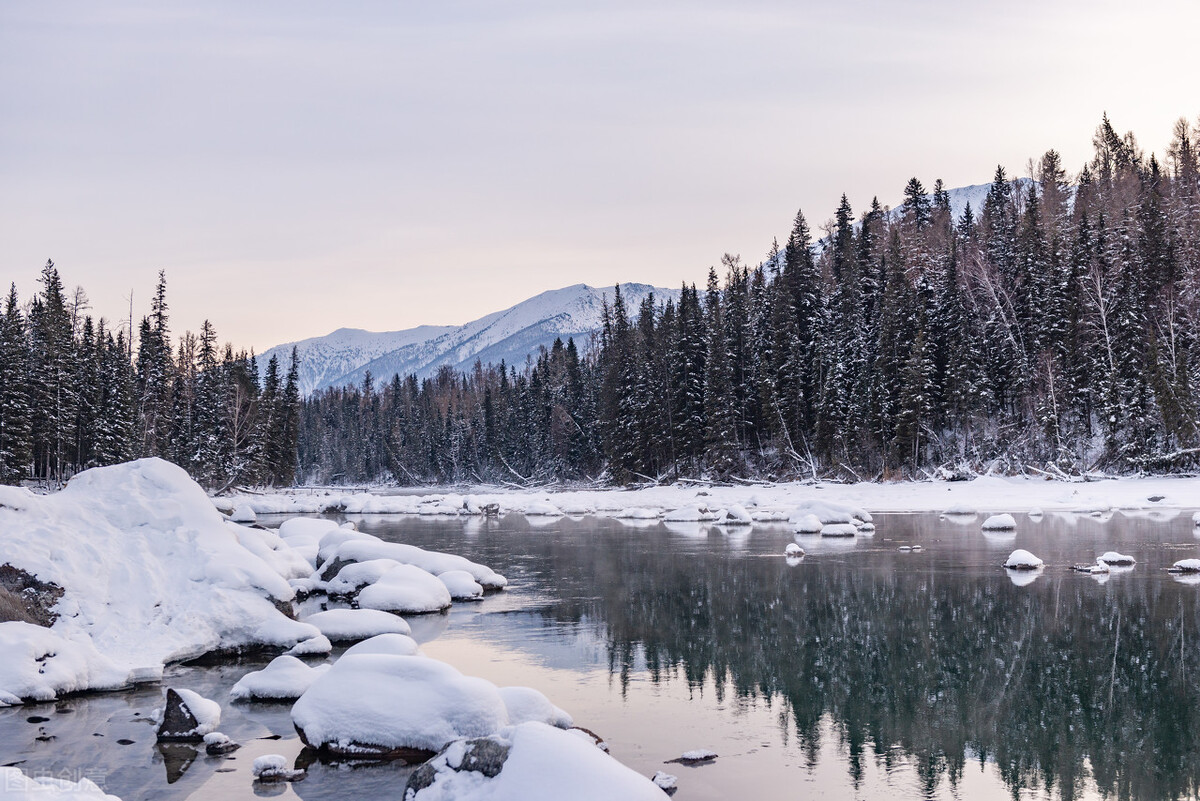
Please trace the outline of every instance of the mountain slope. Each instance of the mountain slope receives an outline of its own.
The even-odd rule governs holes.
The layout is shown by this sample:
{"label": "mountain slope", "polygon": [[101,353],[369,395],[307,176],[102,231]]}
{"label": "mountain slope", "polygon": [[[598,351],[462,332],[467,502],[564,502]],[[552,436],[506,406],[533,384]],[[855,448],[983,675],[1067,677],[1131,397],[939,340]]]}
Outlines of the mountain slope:
{"label": "mountain slope", "polygon": [[[574,337],[581,349],[601,326],[601,312],[604,301],[612,302],[613,288],[600,289],[581,284],[545,292],[503,311],[495,312],[461,326],[425,326],[401,331],[377,333],[344,328],[325,336],[276,346],[259,357],[262,366],[275,354],[285,365],[294,343],[300,358],[300,390],[306,395],[321,388],[360,383],[368,370],[376,380],[388,380],[394,374],[428,377],[444,366],[468,370],[476,360],[494,364],[501,362],[521,364],[542,346],[550,346],[556,337]],[[657,303],[678,296],[678,291],[641,284],[622,284],[622,293],[631,315],[646,296],[653,293]]]}

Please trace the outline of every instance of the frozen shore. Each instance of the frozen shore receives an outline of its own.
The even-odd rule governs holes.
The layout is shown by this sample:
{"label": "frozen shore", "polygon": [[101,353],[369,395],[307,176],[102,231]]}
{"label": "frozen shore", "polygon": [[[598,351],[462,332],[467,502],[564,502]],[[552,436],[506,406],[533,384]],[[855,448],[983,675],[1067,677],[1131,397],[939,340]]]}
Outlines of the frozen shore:
{"label": "frozen shore", "polygon": [[530,516],[591,515],[631,519],[661,519],[680,509],[700,508],[717,512],[742,507],[754,522],[786,521],[795,509],[816,502],[866,509],[870,512],[936,512],[993,514],[1031,511],[1089,513],[1121,511],[1200,509],[1200,477],[1154,477],[1072,482],[1015,477],[979,477],[969,481],[870,483],[794,483],[735,486],[669,485],[630,489],[520,489],[481,487],[468,492],[424,491],[389,494],[384,490],[373,492],[349,492],[335,488],[279,490],[260,494],[245,493],[214,498],[215,506],[229,514],[237,507],[251,508],[258,514],[318,514],[328,512],[355,514],[411,514],[436,516],[483,515],[491,507],[499,514],[514,512]]}

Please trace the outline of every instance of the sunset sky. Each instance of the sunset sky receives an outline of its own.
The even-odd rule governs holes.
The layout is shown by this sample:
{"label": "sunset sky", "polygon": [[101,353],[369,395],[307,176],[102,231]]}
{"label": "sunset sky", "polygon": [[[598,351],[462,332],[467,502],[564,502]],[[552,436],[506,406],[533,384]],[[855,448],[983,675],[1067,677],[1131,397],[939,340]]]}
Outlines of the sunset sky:
{"label": "sunset sky", "polygon": [[800,207],[818,229],[845,191],[857,213],[872,200],[896,204],[909,177],[956,186],[989,181],[998,162],[1019,177],[1029,159],[1054,146],[1075,171],[1090,157],[1090,137],[1105,110],[1119,131],[1134,130],[1145,150],[1163,153],[1174,119],[1200,116],[1199,5],[1193,0],[1130,2],[696,2],[311,2],[107,3],[6,0],[0,10],[0,278],[29,298],[42,263],[53,257],[68,286],[84,285],[97,315],[123,319],[131,291],[137,317],[144,313],[159,269],[166,269],[175,332],[196,328],[208,317],[222,338],[256,350],[345,326],[381,330],[464,322],[546,290],[571,284],[700,282],[726,250],[757,264]]}

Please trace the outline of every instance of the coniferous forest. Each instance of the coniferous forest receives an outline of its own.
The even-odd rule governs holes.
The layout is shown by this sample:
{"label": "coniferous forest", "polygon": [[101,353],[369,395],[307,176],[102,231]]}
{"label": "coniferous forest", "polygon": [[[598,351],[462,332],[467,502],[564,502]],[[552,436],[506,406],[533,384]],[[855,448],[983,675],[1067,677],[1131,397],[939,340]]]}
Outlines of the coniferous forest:
{"label": "coniferous forest", "polygon": [[171,341],[165,277],[161,272],[149,315],[141,320],[134,347],[128,332],[87,314],[88,300],[81,287],[68,296],[52,260],[42,268],[39,291],[23,310],[13,284],[0,314],[0,481],[11,483],[30,478],[56,483],[87,467],[118,463],[143,456],[159,456],[186,468],[195,479],[209,488],[221,489],[237,484],[291,484],[295,478],[299,397],[295,354],[285,376],[273,358],[262,379],[254,356],[227,345],[220,349],[214,329],[206,320],[199,334],[185,333],[174,347]]}
{"label": "coniferous forest", "polygon": [[1054,149],[1029,163],[1029,177],[1017,180],[998,167],[982,205],[955,212],[940,179],[929,189],[913,177],[896,210],[874,201],[857,213],[844,195],[832,220],[816,229],[798,212],[789,237],[755,267],[727,254],[702,288],[684,284],[678,297],[627,308],[618,290],[594,343],[557,342],[523,365],[479,365],[465,374],[446,368],[428,380],[398,376],[298,397],[295,355],[285,377],[273,361],[260,379],[254,356],[218,347],[211,325],[170,344],[164,280],[132,346],[126,333],[84,315],[80,291],[68,299],[52,263],[43,270],[41,290],[24,311],[11,291],[0,328],[0,473],[7,482],[28,476],[59,478],[85,466],[156,454],[181,464],[206,485],[396,481],[403,484],[452,481],[667,480],[686,477],[863,479],[961,475],[988,470],[1077,474],[1098,470],[1124,473],[1192,470],[1200,461],[1200,126],[1176,122],[1163,159],[1145,153],[1132,133],[1120,135],[1105,116],[1093,136],[1093,159],[1072,174]]}
{"label": "coniferous forest", "polygon": [[1073,176],[1053,149],[1030,163],[1030,178],[1016,181],[999,167],[983,204],[955,215],[941,180],[929,190],[916,178],[908,182],[901,207],[887,210],[876,199],[858,214],[844,196],[832,220],[816,232],[800,212],[786,242],[754,268],[727,254],[702,288],[685,285],[677,299],[628,308],[617,293],[595,347],[560,341],[524,366],[479,366],[467,375],[445,370],[422,383],[411,377],[324,391],[303,401],[299,454],[302,475],[319,481],[393,478],[401,483],[465,480],[533,481],[558,479],[665,480],[682,477],[950,477],[979,470],[1038,470],[1051,474],[1193,470],[1200,461],[1200,185],[1196,145],[1200,123],[1176,122],[1164,160],[1145,154],[1132,133],[1119,134],[1105,115],[1093,138],[1094,157]]}

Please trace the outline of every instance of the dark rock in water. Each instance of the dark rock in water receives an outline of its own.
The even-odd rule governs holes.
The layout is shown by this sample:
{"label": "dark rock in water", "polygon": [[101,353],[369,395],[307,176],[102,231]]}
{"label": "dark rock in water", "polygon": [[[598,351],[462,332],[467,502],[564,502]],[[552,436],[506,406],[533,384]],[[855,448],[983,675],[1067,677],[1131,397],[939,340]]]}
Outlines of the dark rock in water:
{"label": "dark rock in water", "polygon": [[181,696],[173,688],[168,688],[166,692],[166,703],[162,722],[159,726],[157,736],[160,741],[198,742],[204,738],[196,732],[200,725],[197,719]]}
{"label": "dark rock in water", "polygon": [[45,722],[49,721],[49,718],[42,716],[38,716],[34,715],[27,718],[27,722],[32,724],[36,724]]}
{"label": "dark rock in water", "polygon": [[705,749],[698,749],[689,751],[674,759],[665,761],[664,764],[678,763],[685,765],[699,765],[708,764],[714,761],[719,755],[715,752]]}
{"label": "dark rock in water", "polygon": [[[488,778],[494,778],[501,772],[510,752],[510,746],[488,737],[468,740],[463,744],[464,754],[458,766],[454,767],[446,763],[442,769],[458,772],[477,772]],[[411,790],[414,795],[432,785],[436,779],[439,770],[432,759],[419,767],[410,775],[405,792],[406,798]],[[438,754],[442,754],[457,743],[453,743]]]}
{"label": "dark rock in water", "polygon": [[1147,498],[1151,502],[1159,502],[1163,500],[1165,496],[1159,495],[1154,495]]}
{"label": "dark rock in water", "polygon": [[47,734],[42,734],[35,738],[36,741],[41,742],[49,742],[57,739],[56,736]]}
{"label": "dark rock in water", "polygon": [[658,770],[650,780],[668,796],[673,796],[678,790],[678,780],[676,776]]}
{"label": "dark rock in water", "polygon": [[0,565],[0,622],[19,621],[47,627],[51,627],[58,617],[57,613],[51,611],[63,595],[63,588],[55,584],[40,581],[34,576],[21,569],[7,563]]}
{"label": "dark rock in water", "polygon": [[423,763],[435,756],[436,752],[417,748],[381,746],[376,744],[355,742],[345,743],[326,743],[315,746],[308,740],[304,732],[299,726],[294,726],[300,740],[309,750],[315,751],[320,762],[363,761],[398,762],[403,765],[415,765]]}
{"label": "dark rock in water", "polygon": [[[117,744],[122,745],[128,745],[135,744],[135,741],[130,739],[123,738],[116,740]],[[103,736],[102,734],[98,736]]]}
{"label": "dark rock in water", "polygon": [[235,751],[241,747],[240,744],[232,741],[227,741],[223,742],[215,742],[206,744],[206,753],[210,756],[221,756]]}

